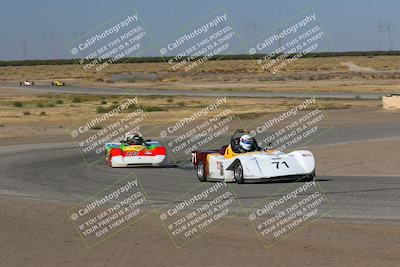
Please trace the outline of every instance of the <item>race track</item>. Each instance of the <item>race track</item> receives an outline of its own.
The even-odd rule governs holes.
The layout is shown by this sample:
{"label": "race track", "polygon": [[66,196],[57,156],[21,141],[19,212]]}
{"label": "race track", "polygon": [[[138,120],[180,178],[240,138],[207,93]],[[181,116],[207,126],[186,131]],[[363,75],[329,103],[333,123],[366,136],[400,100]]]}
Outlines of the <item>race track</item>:
{"label": "race track", "polygon": [[[66,202],[71,204],[80,202],[92,195],[117,181],[122,177],[134,172],[140,180],[149,198],[157,208],[172,201],[183,194],[195,188],[199,183],[191,167],[143,168],[115,169],[106,167],[102,160],[90,166],[85,163],[76,147],[71,143],[60,144],[46,144],[3,146],[0,151],[0,181],[1,195],[16,196],[44,200],[51,200]],[[400,176],[367,177],[347,176],[328,177],[317,175],[318,182],[332,204],[333,210],[329,217],[335,218],[370,219],[400,219]],[[375,139],[399,138],[400,125],[381,125],[381,132],[366,126],[356,126],[352,128],[336,128],[318,140],[313,146],[333,145],[339,143]],[[289,183],[266,183],[262,184],[230,184],[245,208],[249,207],[284,188]]]}

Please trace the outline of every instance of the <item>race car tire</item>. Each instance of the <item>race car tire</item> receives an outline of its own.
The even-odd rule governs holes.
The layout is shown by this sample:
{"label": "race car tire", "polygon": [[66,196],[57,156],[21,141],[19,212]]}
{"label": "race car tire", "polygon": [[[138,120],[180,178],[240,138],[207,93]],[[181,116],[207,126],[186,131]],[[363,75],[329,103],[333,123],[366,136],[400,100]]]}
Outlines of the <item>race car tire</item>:
{"label": "race car tire", "polygon": [[200,182],[206,182],[207,180],[205,167],[203,161],[199,161],[196,166],[196,173],[198,178]]}
{"label": "race car tire", "polygon": [[315,180],[316,174],[315,169],[313,172],[307,175],[301,179],[300,178],[300,182],[311,182]]}
{"label": "race car tire", "polygon": [[22,84],[24,83],[20,82],[20,86],[24,85]]}
{"label": "race car tire", "polygon": [[108,157],[107,156],[106,161],[108,167],[112,167],[111,158],[112,157]]}
{"label": "race car tire", "polygon": [[235,181],[239,184],[243,184],[244,182],[243,166],[242,165],[239,160],[239,162],[236,165],[234,169],[234,177]]}

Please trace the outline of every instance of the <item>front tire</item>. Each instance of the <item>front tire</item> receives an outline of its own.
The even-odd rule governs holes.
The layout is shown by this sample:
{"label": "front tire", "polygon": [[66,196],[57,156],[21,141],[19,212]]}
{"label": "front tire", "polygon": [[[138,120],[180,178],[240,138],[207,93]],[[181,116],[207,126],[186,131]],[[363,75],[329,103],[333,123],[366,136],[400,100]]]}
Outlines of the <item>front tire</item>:
{"label": "front tire", "polygon": [[199,161],[196,166],[196,173],[198,178],[200,182],[206,182],[207,180],[205,168],[203,161]]}
{"label": "front tire", "polygon": [[302,177],[301,182],[310,182],[314,181],[316,177],[316,174],[315,169],[313,172],[307,175],[303,178]]}
{"label": "front tire", "polygon": [[235,167],[234,170],[234,177],[235,181],[239,184],[243,184],[244,182],[244,177],[242,164],[239,162],[238,162]]}

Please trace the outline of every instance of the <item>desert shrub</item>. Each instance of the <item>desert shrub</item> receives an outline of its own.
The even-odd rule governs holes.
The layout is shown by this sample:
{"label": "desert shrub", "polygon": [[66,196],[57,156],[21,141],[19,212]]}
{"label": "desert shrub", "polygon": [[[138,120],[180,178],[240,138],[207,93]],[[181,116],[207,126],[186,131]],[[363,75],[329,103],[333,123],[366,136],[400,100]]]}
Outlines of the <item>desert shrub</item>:
{"label": "desert shrub", "polygon": [[144,108],[146,112],[151,112],[160,111],[164,111],[164,109],[156,106],[149,106]]}
{"label": "desert shrub", "polygon": [[105,108],[101,106],[100,106],[96,108],[96,112],[99,113],[105,113],[106,112],[106,108]]}
{"label": "desert shrub", "polygon": [[102,126],[101,125],[95,125],[90,128],[94,130],[98,130],[102,129]]}
{"label": "desert shrub", "polygon": [[76,98],[75,96],[72,100],[72,103],[80,103],[81,102],[81,98],[76,96]]}
{"label": "desert shrub", "polygon": [[17,101],[13,103],[14,107],[23,107],[23,103],[19,101]]}

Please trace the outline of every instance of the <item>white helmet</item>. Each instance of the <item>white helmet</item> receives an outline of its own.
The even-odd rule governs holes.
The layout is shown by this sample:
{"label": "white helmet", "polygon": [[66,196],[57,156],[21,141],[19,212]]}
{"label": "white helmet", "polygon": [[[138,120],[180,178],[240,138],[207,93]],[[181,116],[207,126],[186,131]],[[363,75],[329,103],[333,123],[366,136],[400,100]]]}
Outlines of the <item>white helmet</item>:
{"label": "white helmet", "polygon": [[131,142],[132,144],[136,144],[138,145],[143,143],[143,139],[141,134],[138,132],[127,132],[125,135],[125,142]]}
{"label": "white helmet", "polygon": [[251,136],[247,134],[246,134],[240,137],[240,143],[239,143],[242,148],[246,150],[250,150],[252,146],[253,141]]}

